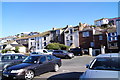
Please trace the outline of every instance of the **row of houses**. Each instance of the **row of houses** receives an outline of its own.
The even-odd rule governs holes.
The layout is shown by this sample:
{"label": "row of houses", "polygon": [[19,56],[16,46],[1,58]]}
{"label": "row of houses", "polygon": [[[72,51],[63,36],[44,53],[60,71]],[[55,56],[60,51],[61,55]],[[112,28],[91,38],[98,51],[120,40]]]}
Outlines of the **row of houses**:
{"label": "row of houses", "polygon": [[[90,25],[86,24],[84,24],[80,23],[76,26],[67,25],[66,27],[62,28],[53,28],[52,30],[46,31],[45,32],[34,35],[27,36],[15,39],[16,40],[12,40],[12,42],[8,42],[0,44],[0,50],[7,49],[13,49],[13,47],[15,48],[17,46],[21,46],[21,47],[20,51],[24,53],[41,49],[43,49],[50,43],[59,43],[67,45],[65,46],[70,46],[70,48],[74,48],[78,47],[82,48],[82,50],[86,53],[84,54],[89,54],[90,50],[92,49],[92,55],[96,55],[101,53],[110,52],[118,52],[119,49],[118,38],[119,40],[118,35],[116,29],[116,27],[112,26],[107,28],[94,27]],[[117,27],[117,29],[119,25],[120,27],[120,22],[117,21],[116,23]],[[120,31],[119,29],[118,31]],[[19,44],[21,45],[18,45]]]}
{"label": "row of houses", "polygon": [[116,26],[117,20],[120,19],[120,17],[115,17],[117,18],[102,18],[94,21],[94,25],[99,26],[99,27],[103,26],[107,24],[110,24],[107,26]]}

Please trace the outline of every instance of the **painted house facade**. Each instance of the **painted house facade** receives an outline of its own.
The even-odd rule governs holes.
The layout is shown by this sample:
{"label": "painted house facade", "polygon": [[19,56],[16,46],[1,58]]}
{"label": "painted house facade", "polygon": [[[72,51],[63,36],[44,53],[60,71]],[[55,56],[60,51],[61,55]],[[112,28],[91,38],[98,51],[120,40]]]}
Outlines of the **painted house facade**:
{"label": "painted house facade", "polygon": [[53,28],[50,32],[51,41],[49,42],[53,43],[57,43],[64,44],[64,29],[62,28],[57,28],[59,29]]}
{"label": "painted house facade", "polygon": [[101,18],[103,19],[99,19],[94,21],[94,25],[101,27],[101,26],[109,23],[109,22],[108,18]]}
{"label": "painted house facade", "polygon": [[66,46],[71,46],[69,47],[74,48],[79,47],[79,43],[78,45],[79,41],[79,37],[78,30],[76,31],[74,27],[70,26],[67,25],[66,29],[64,31],[64,41]]}
{"label": "painted house facade", "polygon": [[120,17],[115,17],[117,18],[112,18],[108,19],[110,25],[116,25],[116,20],[119,19],[120,19]]}
{"label": "painted house facade", "polygon": [[117,29],[118,41],[118,49],[120,52],[120,19],[117,19],[116,22]]}
{"label": "painted house facade", "polygon": [[118,43],[118,37],[117,32],[110,32],[112,33],[108,33],[108,40],[107,38],[108,42],[108,48],[109,52],[118,52],[118,46],[117,41]]}
{"label": "painted house facade", "polygon": [[79,32],[79,46],[84,50],[85,54],[89,54],[89,50],[91,47],[92,51],[92,55],[96,55],[106,52],[104,51],[105,52],[100,51],[104,48],[107,48],[107,36],[105,32],[102,32],[97,30],[93,28],[89,28],[91,29],[87,29],[80,31]]}
{"label": "painted house facade", "polygon": [[50,42],[51,38],[50,36],[50,32],[48,31],[46,32],[44,32],[38,35],[30,36],[28,42],[29,40],[28,47],[30,51],[35,51],[40,49],[44,49]]}

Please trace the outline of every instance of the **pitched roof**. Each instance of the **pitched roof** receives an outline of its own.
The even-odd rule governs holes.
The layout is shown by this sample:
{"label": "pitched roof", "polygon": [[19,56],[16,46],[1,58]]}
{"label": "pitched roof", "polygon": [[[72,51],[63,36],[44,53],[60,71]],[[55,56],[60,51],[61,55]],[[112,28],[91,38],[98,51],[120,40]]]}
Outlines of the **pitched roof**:
{"label": "pitched roof", "polygon": [[102,19],[95,20],[95,22],[98,21],[105,19],[109,19],[107,18],[100,18]]}
{"label": "pitched roof", "polygon": [[46,35],[50,34],[50,31],[47,31],[40,34],[27,37],[29,38],[38,37],[42,37]]}
{"label": "pitched roof", "polygon": [[109,33],[116,32],[116,28],[115,27],[111,27],[107,29],[108,34]]}
{"label": "pitched roof", "polygon": [[21,37],[19,38],[15,40],[25,39],[28,39],[28,37]]}
{"label": "pitched roof", "polygon": [[20,46],[24,46],[21,44],[9,44],[14,47]]}

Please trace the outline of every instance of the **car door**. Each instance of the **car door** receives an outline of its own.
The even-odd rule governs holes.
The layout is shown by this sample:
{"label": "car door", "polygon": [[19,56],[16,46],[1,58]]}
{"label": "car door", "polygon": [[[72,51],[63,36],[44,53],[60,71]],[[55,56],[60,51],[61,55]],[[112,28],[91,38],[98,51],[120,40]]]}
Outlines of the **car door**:
{"label": "car door", "polygon": [[36,72],[37,74],[41,74],[48,71],[48,65],[49,67],[48,62],[46,56],[42,56],[38,61],[36,68]]}
{"label": "car door", "polygon": [[64,55],[63,51],[59,51],[59,55],[60,57],[64,57]]}
{"label": "car door", "polygon": [[53,54],[55,56],[59,56],[59,51],[54,51]]}
{"label": "car door", "polygon": [[47,71],[50,71],[54,69],[54,64],[55,64],[51,55],[47,55],[48,62],[48,66],[49,70]]}

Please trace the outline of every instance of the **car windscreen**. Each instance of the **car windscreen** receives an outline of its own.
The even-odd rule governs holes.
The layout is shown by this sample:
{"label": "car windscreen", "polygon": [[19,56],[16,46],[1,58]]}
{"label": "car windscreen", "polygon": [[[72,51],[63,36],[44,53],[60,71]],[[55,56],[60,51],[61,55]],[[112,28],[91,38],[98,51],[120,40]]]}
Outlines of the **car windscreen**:
{"label": "car windscreen", "polygon": [[98,58],[94,59],[90,65],[89,69],[98,70],[113,70],[120,71],[120,61],[119,63],[120,59],[120,58],[116,57],[111,57],[109,58]]}
{"label": "car windscreen", "polygon": [[34,63],[38,61],[39,56],[29,56],[22,62],[25,63]]}
{"label": "car windscreen", "polygon": [[68,51],[63,50],[63,53],[68,53]]}

